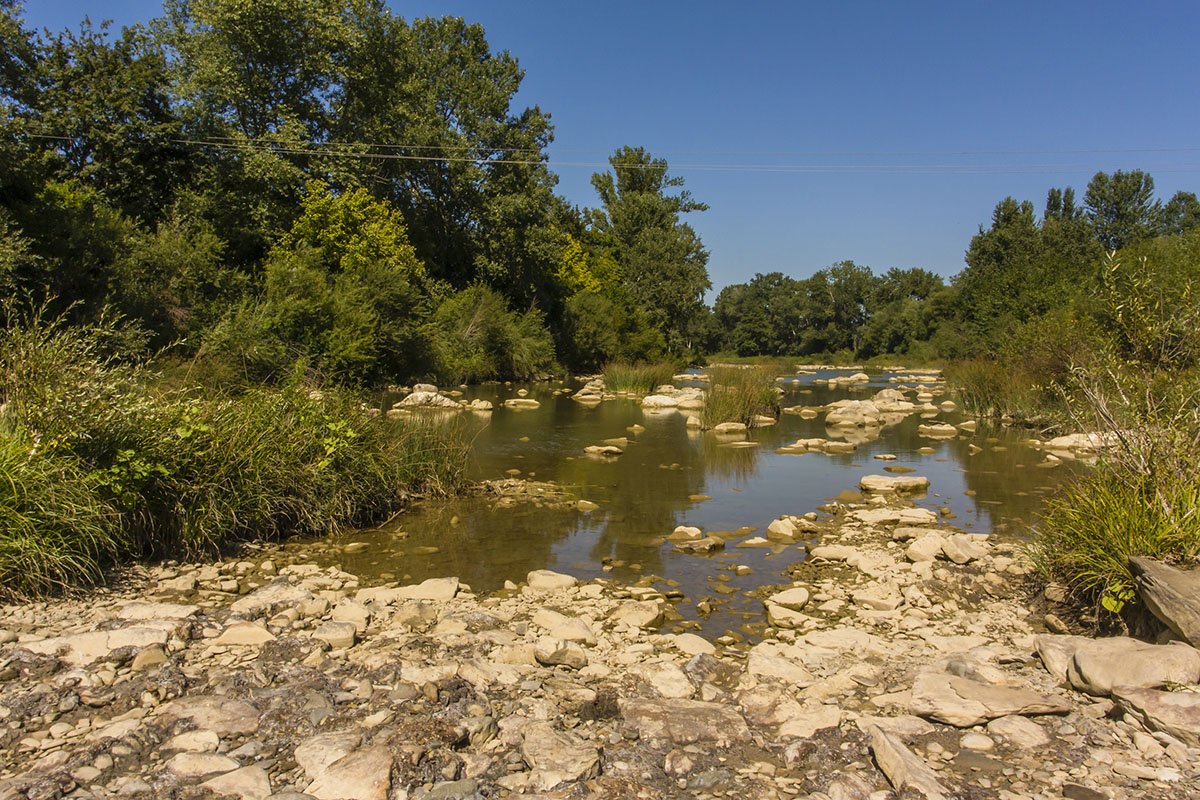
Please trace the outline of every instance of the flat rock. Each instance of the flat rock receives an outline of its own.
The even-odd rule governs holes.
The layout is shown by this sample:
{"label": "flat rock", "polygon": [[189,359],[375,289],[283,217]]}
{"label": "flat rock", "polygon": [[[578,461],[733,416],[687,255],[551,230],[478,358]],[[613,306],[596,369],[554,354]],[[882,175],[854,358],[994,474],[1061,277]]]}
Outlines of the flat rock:
{"label": "flat rock", "polygon": [[801,611],[808,603],[810,596],[809,591],[803,587],[793,587],[770,596],[768,602],[773,603],[786,609],[794,611]]}
{"label": "flat rock", "polygon": [[392,764],[392,755],[385,745],[381,744],[352,752],[325,767],[304,792],[319,800],[387,800],[390,791]]}
{"label": "flat rock", "polygon": [[196,780],[215,775],[228,773],[239,768],[238,762],[226,756],[215,753],[202,753],[180,752],[170,758],[165,764],[166,770],[179,778]]}
{"label": "flat rock", "polygon": [[1117,688],[1113,695],[1119,707],[1141,721],[1147,728],[1171,734],[1187,745],[1193,747],[1200,747],[1200,694],[1189,692],[1170,692],[1153,689]]}
{"label": "flat rock", "polygon": [[460,583],[458,577],[446,577],[442,578],[430,578],[418,584],[399,587],[394,590],[396,598],[411,600],[446,601],[453,599],[458,592]]}
{"label": "flat rock", "polygon": [[1064,713],[1070,710],[1065,698],[1044,694],[1021,687],[990,685],[946,673],[927,672],[918,676],[913,686],[910,710],[914,714],[958,727],[971,727],[1002,716]]}
{"label": "flat rock", "polygon": [[600,751],[573,733],[557,730],[548,722],[535,721],[523,726],[521,733],[521,756],[531,768],[530,787],[537,791],[546,792],[568,783],[575,783],[597,777],[600,770]]}
{"label": "flat rock", "polygon": [[711,654],[715,653],[716,649],[714,645],[706,639],[696,634],[690,633],[682,633],[676,635],[672,641],[673,645],[682,652],[690,656],[702,654]]}
{"label": "flat rock", "polygon": [[177,699],[163,706],[160,715],[169,719],[188,719],[198,728],[212,731],[221,736],[256,733],[259,726],[259,712],[250,704],[239,700],[213,695],[196,695]]}
{"label": "flat rock", "polygon": [[1152,688],[1169,683],[1191,684],[1200,681],[1200,652],[1186,644],[1178,643],[1155,645],[1127,637],[1113,637],[1088,641],[1076,649],[1067,675],[1072,687],[1093,695],[1109,695],[1115,687]]}
{"label": "flat rock", "polygon": [[267,771],[259,766],[253,765],[234,770],[204,782],[200,785],[218,795],[232,795],[242,800],[264,800],[271,795],[271,782]]}
{"label": "flat rock", "polygon": [[183,620],[193,616],[199,612],[199,606],[193,605],[139,601],[134,601],[123,606],[118,613],[118,618],[124,620],[150,620],[154,619],[169,620]]}
{"label": "flat rock", "polygon": [[951,796],[941,784],[935,772],[909,749],[896,737],[875,726],[870,731],[870,747],[880,769],[898,793],[903,794],[907,789],[929,800],[950,800]]}
{"label": "flat rock", "polygon": [[668,663],[654,663],[640,666],[634,669],[634,673],[640,677],[656,691],[662,697],[671,699],[690,698],[695,692],[695,688],[685,673],[676,664]]}
{"label": "flat rock", "polygon": [[725,704],[693,700],[673,699],[669,700],[635,699],[622,699],[619,705],[625,723],[638,732],[641,738],[650,741],[685,745],[703,741],[708,742],[729,743],[749,741],[751,736],[745,721],[737,711]]}
{"label": "flat rock", "polygon": [[917,476],[899,476],[867,475],[860,479],[859,486],[862,491],[870,493],[908,493],[925,491],[930,485],[929,478]]}
{"label": "flat rock", "polygon": [[1129,566],[1135,576],[1138,593],[1152,613],[1179,637],[1194,647],[1200,647],[1200,570],[1183,571],[1146,557],[1134,557],[1129,560]]}
{"label": "flat rock", "polygon": [[579,581],[573,576],[548,570],[542,569],[532,571],[527,574],[526,582],[530,589],[541,591],[562,591],[574,587]]}
{"label": "flat rock", "polygon": [[588,661],[587,655],[579,644],[570,641],[547,638],[539,641],[535,650],[535,657],[538,663],[547,666],[565,666],[571,669],[581,669],[587,665]]}
{"label": "flat rock", "polygon": [[1093,641],[1090,637],[1071,635],[1042,634],[1035,637],[1035,644],[1036,650],[1045,668],[1060,683],[1064,684],[1068,683],[1068,672],[1075,653],[1079,648]]}
{"label": "flat rock", "polygon": [[296,747],[294,753],[294,760],[304,771],[307,777],[312,780],[322,774],[327,767],[354,751],[361,743],[362,733],[352,730],[316,734],[307,738]]}
{"label": "flat rock", "polygon": [[1051,741],[1051,737],[1039,724],[1025,717],[1012,715],[991,720],[986,726],[989,733],[1000,737],[1017,747],[1025,749],[1033,749],[1047,746]]}
{"label": "flat rock", "polygon": [[289,607],[297,606],[314,598],[314,594],[306,589],[289,583],[285,578],[279,578],[274,581],[257,589],[234,602],[230,607],[231,613],[246,618],[252,618],[265,615],[270,615]]}
{"label": "flat rock", "polygon": [[276,637],[264,627],[253,622],[235,622],[226,627],[218,637],[212,641],[212,645],[231,646],[258,646],[270,641],[274,641]]}
{"label": "flat rock", "polygon": [[169,630],[165,627],[134,626],[107,631],[94,631],[59,637],[53,637],[33,642],[23,642],[19,646],[35,654],[54,655],[75,666],[82,666],[104,657],[114,650],[125,647],[144,648],[155,645],[164,646],[169,638]]}

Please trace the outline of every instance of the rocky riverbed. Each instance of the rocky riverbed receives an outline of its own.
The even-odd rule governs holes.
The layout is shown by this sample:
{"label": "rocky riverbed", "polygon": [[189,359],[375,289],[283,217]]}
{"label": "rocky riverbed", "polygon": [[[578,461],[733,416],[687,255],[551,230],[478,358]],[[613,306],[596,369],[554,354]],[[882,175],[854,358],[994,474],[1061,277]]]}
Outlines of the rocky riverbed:
{"label": "rocky riverbed", "polygon": [[947,520],[907,502],[903,487],[876,480],[866,500],[781,520],[775,529],[797,538],[789,583],[759,592],[769,626],[758,640],[668,632],[672,603],[689,602],[655,585],[630,586],[542,571],[486,597],[451,576],[411,585],[361,586],[356,576],[331,568],[267,558],[146,569],[118,588],[71,599],[4,607],[0,619],[0,798],[51,797],[392,799],[504,797],[889,798],[1200,798],[1200,651],[1180,641],[1099,640],[1048,632],[1027,591],[1029,567],[1014,546],[947,527]]}

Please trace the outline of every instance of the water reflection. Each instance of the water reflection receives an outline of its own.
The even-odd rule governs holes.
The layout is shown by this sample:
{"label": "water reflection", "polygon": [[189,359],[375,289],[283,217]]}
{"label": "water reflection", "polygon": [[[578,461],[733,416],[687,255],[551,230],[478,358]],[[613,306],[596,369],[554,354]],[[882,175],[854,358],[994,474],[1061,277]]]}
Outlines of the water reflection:
{"label": "water reflection", "polygon": [[[525,505],[495,509],[483,498],[427,504],[376,531],[358,533],[353,539],[369,543],[366,551],[342,557],[345,568],[366,576],[422,578],[454,574],[482,592],[498,588],[507,580],[520,581],[531,569],[550,568],[588,578],[605,574],[605,563],[617,562],[610,575],[632,581],[651,573],[676,581],[691,600],[786,580],[785,567],[798,556],[796,550],[740,549],[732,539],[726,550],[707,557],[677,553],[664,539],[678,524],[694,525],[710,533],[747,527],[762,530],[779,515],[806,513],[856,485],[860,477],[891,465],[931,479],[930,493],[918,503],[934,509],[948,507],[960,527],[982,531],[1001,527],[1018,533],[1032,517],[1042,499],[1073,467],[1041,468],[1045,456],[1023,444],[1024,434],[985,428],[956,439],[931,439],[919,435],[920,414],[889,421],[875,436],[826,428],[822,415],[812,420],[785,413],[777,425],[751,432],[755,447],[732,447],[711,434],[688,431],[681,413],[644,413],[635,400],[616,400],[588,406],[552,392],[555,387],[526,387],[542,407],[518,412],[501,407],[519,387],[487,386],[465,390],[465,398],[490,400],[497,408],[491,415],[462,414],[460,422],[474,442],[469,473],[476,480],[505,478],[518,469],[521,477],[555,482],[600,507],[590,513]],[[800,384],[785,384],[784,405],[820,405],[844,398],[862,399],[889,385],[886,375],[874,374],[871,385],[835,388],[811,384],[811,379],[838,375],[818,372]],[[782,454],[775,450],[802,438],[835,438],[857,442],[855,452]],[[754,614],[759,610],[743,598],[705,626],[713,632],[736,625],[737,613]],[[624,454],[611,459],[586,456],[584,447],[627,436]],[[935,421],[956,424],[963,419],[956,413],[939,413]],[[896,457],[887,463],[873,458],[884,453]],[[735,575],[737,565],[750,568],[749,574]]]}

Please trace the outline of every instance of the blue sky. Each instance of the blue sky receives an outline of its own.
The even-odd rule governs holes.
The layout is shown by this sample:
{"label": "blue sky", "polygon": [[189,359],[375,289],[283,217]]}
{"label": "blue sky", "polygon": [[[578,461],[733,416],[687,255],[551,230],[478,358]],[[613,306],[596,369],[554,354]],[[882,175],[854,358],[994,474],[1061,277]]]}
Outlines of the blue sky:
{"label": "blue sky", "polygon": [[[623,144],[640,145],[668,159],[709,212],[689,216],[711,253],[710,270],[715,288],[775,269],[800,277],[845,258],[881,271],[893,266],[924,267],[949,276],[961,269],[968,240],[1007,194],[1041,205],[1049,186],[1074,185],[1079,196],[1096,170],[1145,168],[1165,198],[1179,189],[1200,192],[1200,109],[1194,53],[1200,29],[1200,2],[775,2],[500,0],[418,0],[390,4],[401,16],[456,15],[484,24],[494,49],[509,49],[527,71],[519,102],[549,110],[557,132],[550,154],[561,179],[558,190],[574,204],[595,204],[589,168]],[[148,19],[162,10],[157,0],[26,0],[26,20],[36,27],[72,27],[85,15],[124,24]]]}

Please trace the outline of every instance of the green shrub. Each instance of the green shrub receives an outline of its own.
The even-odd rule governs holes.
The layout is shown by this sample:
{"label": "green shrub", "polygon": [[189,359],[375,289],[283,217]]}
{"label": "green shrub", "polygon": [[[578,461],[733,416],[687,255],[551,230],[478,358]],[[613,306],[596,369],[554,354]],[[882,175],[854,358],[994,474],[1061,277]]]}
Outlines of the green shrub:
{"label": "green shrub", "polygon": [[1066,411],[1063,399],[1063,388],[1044,376],[1034,374],[1022,364],[1011,361],[979,359],[949,363],[944,370],[948,383],[956,389],[965,413],[980,417],[1009,417],[1025,424],[1050,426],[1063,421]]}
{"label": "green shrub", "polygon": [[439,305],[428,328],[428,338],[433,344],[435,356],[435,371],[439,378],[454,383],[462,383],[502,379],[527,380],[544,375],[554,368],[555,355],[553,342],[540,313],[536,310],[520,313],[510,310],[504,297],[490,287],[475,285],[451,296]]}
{"label": "green shrub", "polygon": [[606,389],[611,392],[639,395],[648,395],[653,393],[657,387],[671,383],[675,372],[673,364],[661,362],[657,363],[640,363],[617,362],[604,365],[603,373]]}
{"label": "green shrub", "polygon": [[[201,554],[214,551],[238,540],[327,533],[372,522],[396,509],[413,493],[452,492],[461,486],[466,445],[454,427],[371,416],[358,396],[344,389],[313,389],[299,373],[279,388],[257,386],[235,394],[196,389],[165,389],[154,385],[155,376],[142,365],[109,351],[121,328],[113,323],[85,328],[29,314],[0,332],[0,431],[6,436],[0,456],[0,478],[7,479],[0,507],[13,510],[0,526],[0,594],[32,593],[60,584],[94,581],[102,564],[131,555]],[[30,558],[41,558],[39,570],[22,566]]]}
{"label": "green shrub", "polygon": [[717,366],[709,369],[710,380],[701,417],[703,427],[709,428],[724,422],[739,422],[750,426],[756,415],[773,415],[779,406],[779,394],[776,389],[776,372],[771,366]]}

